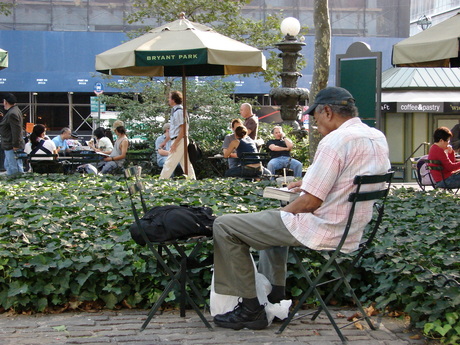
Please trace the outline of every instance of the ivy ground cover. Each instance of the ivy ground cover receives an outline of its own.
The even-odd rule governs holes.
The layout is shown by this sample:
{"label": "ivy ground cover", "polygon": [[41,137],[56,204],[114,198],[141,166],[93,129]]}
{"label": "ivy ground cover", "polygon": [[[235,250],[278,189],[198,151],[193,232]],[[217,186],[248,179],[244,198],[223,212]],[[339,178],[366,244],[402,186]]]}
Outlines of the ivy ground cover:
{"label": "ivy ground cover", "polygon": [[[116,176],[91,177],[58,175],[42,176],[28,175],[17,179],[0,181],[0,310],[33,311],[48,311],[64,306],[68,309],[77,309],[82,303],[94,301],[107,308],[132,307],[148,308],[157,299],[165,283],[165,275],[151,259],[148,250],[137,245],[132,241],[128,229],[133,220],[124,180]],[[414,325],[425,330],[427,335],[441,338],[448,343],[454,343],[460,334],[459,308],[460,302],[459,273],[460,269],[459,250],[460,228],[459,224],[460,198],[443,192],[424,193],[410,189],[397,189],[390,196],[382,231],[367,254],[353,281],[366,303],[375,302],[380,310],[395,309],[408,313]],[[261,192],[268,182],[253,183],[230,179],[198,180],[160,180],[150,177],[143,177],[149,206],[187,203],[212,207],[215,214],[253,212],[278,206],[278,201],[261,198]],[[204,296],[208,298],[211,275],[209,268],[194,270],[194,279]],[[295,298],[304,284],[292,266],[287,283],[288,291]],[[314,269],[318,265],[317,254],[313,253],[306,258]],[[212,249],[212,244],[204,248],[203,256],[207,256]],[[337,296],[340,303],[347,304],[347,296]],[[175,296],[172,292],[166,301],[173,303]]]}

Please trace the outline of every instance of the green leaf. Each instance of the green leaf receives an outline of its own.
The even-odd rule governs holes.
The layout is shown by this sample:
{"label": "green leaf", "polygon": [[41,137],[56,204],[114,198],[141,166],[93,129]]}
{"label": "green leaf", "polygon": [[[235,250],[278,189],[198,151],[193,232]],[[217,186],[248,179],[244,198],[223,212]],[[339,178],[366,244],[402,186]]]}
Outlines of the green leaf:
{"label": "green leaf", "polygon": [[440,334],[440,335],[444,337],[447,333],[448,332],[452,329],[452,326],[448,324],[445,324],[445,325],[441,327],[442,326],[436,326],[434,330]]}
{"label": "green leaf", "polygon": [[446,313],[446,318],[447,322],[451,325],[454,325],[457,321],[459,318],[459,314],[457,312],[454,312],[450,313]]}
{"label": "green leaf", "polygon": [[110,293],[106,295],[102,295],[101,297],[105,303],[107,308],[109,309],[113,309],[118,302],[117,298],[116,298],[115,294],[111,293]]}
{"label": "green leaf", "polygon": [[19,282],[20,281],[13,281],[11,284],[9,289],[8,290],[8,297],[12,297],[17,295],[24,294],[28,292],[28,284]]}

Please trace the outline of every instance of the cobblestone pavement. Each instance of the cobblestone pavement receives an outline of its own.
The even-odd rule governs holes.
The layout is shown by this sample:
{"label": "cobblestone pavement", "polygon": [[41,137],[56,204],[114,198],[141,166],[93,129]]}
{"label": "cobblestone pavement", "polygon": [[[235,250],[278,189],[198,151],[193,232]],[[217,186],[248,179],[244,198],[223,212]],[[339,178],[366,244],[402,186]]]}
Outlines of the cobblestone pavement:
{"label": "cobblestone pavement", "polygon": [[[207,329],[196,314],[188,310],[186,318],[181,318],[178,311],[169,311],[154,317],[144,331],[140,332],[140,327],[146,318],[147,310],[122,310],[120,311],[105,311],[94,313],[82,312],[64,313],[60,314],[14,315],[0,314],[0,345],[34,345],[67,344],[102,345],[106,344],[141,345],[178,345],[221,344],[280,344],[331,345],[342,344],[325,316],[321,317],[313,322],[307,318],[293,321],[281,335],[274,334],[281,324],[273,324],[265,330],[258,331],[244,330],[237,331],[216,327],[212,331]],[[375,316],[373,320],[378,329],[374,332],[366,327],[362,331],[352,325],[342,331],[352,345],[408,345],[429,344],[426,340],[417,333],[407,331],[401,320]],[[335,314],[340,313],[346,316],[354,315],[355,310],[335,310]],[[346,318],[341,318],[338,324],[346,324]],[[205,313],[206,318],[211,321],[212,317]]]}

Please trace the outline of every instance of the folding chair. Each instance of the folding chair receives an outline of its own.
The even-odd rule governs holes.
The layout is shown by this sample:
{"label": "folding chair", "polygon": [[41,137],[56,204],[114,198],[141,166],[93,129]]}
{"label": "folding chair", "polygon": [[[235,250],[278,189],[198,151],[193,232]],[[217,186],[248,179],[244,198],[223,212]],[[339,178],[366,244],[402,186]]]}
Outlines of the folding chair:
{"label": "folding chair", "polygon": [[[426,163],[426,167],[430,173],[430,178],[431,176],[431,171],[434,170],[440,171],[443,180],[446,186],[447,187],[441,187],[455,194],[459,191],[460,188],[453,188],[449,187],[448,183],[445,182],[445,179],[443,171],[444,170],[440,160],[428,160],[427,158]],[[432,185],[434,189],[441,188],[437,186],[435,181],[431,178]]]}
{"label": "folding chair", "polygon": [[[133,215],[137,226],[142,236],[148,247],[157,261],[159,267],[161,267],[169,278],[169,282],[165,286],[164,290],[152,307],[147,318],[141,328],[141,332],[145,329],[168,295],[176,285],[180,291],[179,298],[181,318],[186,316],[185,310],[186,302],[190,304],[205,325],[212,331],[212,327],[194,301],[191,297],[187,287],[191,289],[198,303],[207,306],[206,302],[203,298],[200,292],[189,276],[189,270],[192,268],[208,266],[212,264],[212,259],[198,262],[197,258],[204,244],[213,238],[205,236],[199,236],[184,240],[177,240],[162,242],[154,242],[150,241],[143,228],[134,198],[138,195],[142,206],[143,215],[148,211],[143,194],[143,186],[140,177],[142,168],[137,166],[125,168],[125,179],[130,198]],[[193,249],[189,253],[190,245]],[[174,249],[178,253],[173,253]]]}
{"label": "folding chair", "polygon": [[[317,310],[309,313],[298,316],[296,319],[313,314],[312,319],[314,321],[323,310],[326,313],[327,317],[343,343],[347,341],[340,329],[350,325],[358,321],[358,320],[351,322],[339,328],[327,306],[327,304],[336,292],[343,284],[348,292],[352,297],[357,306],[360,313],[367,323],[372,330],[376,330],[370,319],[366,314],[358,298],[349,283],[349,276],[353,268],[368,248],[376,235],[384,213],[384,204],[390,189],[391,182],[394,172],[390,172],[383,175],[356,176],[354,180],[356,187],[356,192],[350,194],[348,200],[352,204],[346,225],[341,239],[335,250],[331,251],[319,251],[329,256],[326,263],[321,266],[321,271],[315,276],[311,276],[295,249],[291,251],[299,268],[304,275],[310,287],[304,293],[296,306],[290,313],[288,317],[276,333],[279,334],[284,330],[294,317],[309,296],[313,293],[318,301],[320,305]],[[353,258],[347,269],[342,267],[339,259],[349,254],[341,253],[341,249],[347,238],[353,219],[355,208],[359,207],[359,203],[365,201],[374,201],[374,207],[377,214],[375,221],[366,239],[364,237],[357,250],[353,252]],[[326,284],[330,284],[334,282],[329,293],[323,300],[318,288]],[[329,271],[330,267],[334,267],[338,277],[333,279],[325,280],[325,274]],[[364,187],[365,191],[361,191],[362,186],[372,184],[378,184],[375,189],[369,191],[369,188]],[[305,248],[307,251],[312,249]]]}

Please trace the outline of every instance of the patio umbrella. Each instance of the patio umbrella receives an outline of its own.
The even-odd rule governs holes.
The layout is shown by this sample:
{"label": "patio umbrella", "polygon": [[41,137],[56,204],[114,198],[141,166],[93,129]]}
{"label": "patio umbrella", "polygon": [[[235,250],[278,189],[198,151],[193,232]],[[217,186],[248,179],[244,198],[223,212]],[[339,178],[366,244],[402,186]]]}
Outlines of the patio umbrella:
{"label": "patio umbrella", "polygon": [[8,67],[8,52],[2,49],[0,49],[0,70]]}
{"label": "patio umbrella", "polygon": [[[205,76],[238,74],[265,71],[265,58],[262,52],[255,48],[220,34],[216,32],[211,28],[201,24],[191,22],[181,13],[180,19],[156,28],[141,36],[104,52],[96,56],[96,71],[107,74],[133,76],[159,76],[182,77],[182,85],[184,116],[186,122],[186,86],[185,81],[187,76]],[[187,140],[183,140],[185,146]],[[184,167],[187,168],[187,160]]]}

